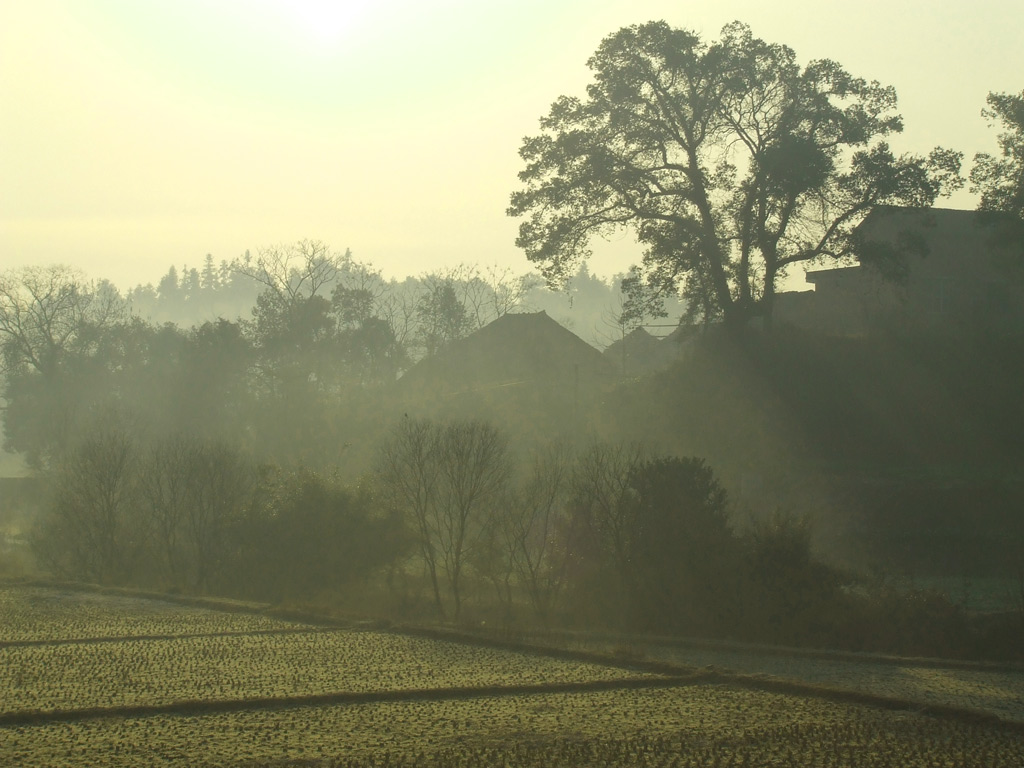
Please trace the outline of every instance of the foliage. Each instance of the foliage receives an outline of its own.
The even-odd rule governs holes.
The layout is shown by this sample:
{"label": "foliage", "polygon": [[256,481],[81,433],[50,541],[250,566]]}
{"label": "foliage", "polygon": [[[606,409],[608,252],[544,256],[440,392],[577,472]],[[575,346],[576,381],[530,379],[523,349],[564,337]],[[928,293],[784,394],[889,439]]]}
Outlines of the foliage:
{"label": "foliage", "polygon": [[733,328],[758,315],[770,320],[776,282],[790,266],[822,258],[844,258],[854,250],[854,227],[874,205],[887,204],[930,206],[938,195],[958,187],[960,154],[936,148],[928,157],[894,155],[884,138],[901,130],[894,89],[851,76],[835,62],[820,59],[801,68],[791,48],[754,38],[749,28],[737,22],[724,27],[720,41],[707,43],[694,33],[656,22],[625,28],[606,38],[588,63],[595,75],[586,98],[560,97],[541,121],[542,134],[525,139],[520,153],[527,166],[519,175],[526,187],[512,194],[509,215],[524,216],[517,243],[550,281],[560,284],[589,252],[591,237],[630,228],[644,247],[644,269],[649,287],[668,294],[681,287],[692,308],[704,317],[722,315]]}
{"label": "foliage", "polygon": [[671,631],[689,635],[721,634],[735,625],[735,617],[729,614],[737,592],[735,588],[739,554],[729,520],[727,494],[705,462],[701,459],[672,457],[648,460],[634,467],[628,480],[629,493],[627,504],[632,507],[628,549],[635,579],[631,601],[632,620],[638,628]]}
{"label": "foliage", "polygon": [[279,600],[310,599],[321,594],[335,594],[352,583],[363,580],[402,554],[405,545],[399,521],[383,513],[376,498],[364,487],[346,488],[337,481],[304,469],[293,472],[267,471],[263,477],[253,505],[235,530],[240,545],[230,577],[233,590],[243,594]]}
{"label": "foliage", "polygon": [[449,278],[429,282],[427,291],[419,300],[416,307],[416,312],[421,332],[420,342],[425,350],[427,356],[432,356],[449,344],[465,336],[470,330],[471,326],[467,308],[456,293],[453,281]]}
{"label": "foliage", "polygon": [[637,446],[594,444],[581,454],[573,470],[569,507],[572,521],[567,529],[575,600],[581,604],[591,603],[598,616],[635,630],[710,634],[729,630],[729,610],[735,608],[739,548],[730,527],[726,493],[704,461],[696,458],[647,458]]}
{"label": "foliage", "polygon": [[398,522],[382,513],[376,499],[364,489],[350,490],[307,469],[294,474],[264,468],[259,481],[254,466],[241,452],[224,444],[181,433],[147,443],[128,424],[109,421],[89,431],[55,474],[54,502],[33,533],[33,545],[41,562],[56,574],[81,580],[142,585],[197,593],[225,592],[259,598],[284,599],[338,590],[380,568],[401,554],[405,545]]}
{"label": "foliage", "polygon": [[997,137],[1001,156],[997,157],[987,153],[975,154],[975,162],[970,174],[971,190],[982,195],[979,210],[1007,213],[1019,220],[1024,220],[1024,90],[1019,94],[989,93],[987,99],[988,108],[981,113],[994,125],[998,124],[1003,130]]}
{"label": "foliage", "polygon": [[1002,129],[997,138],[1000,151],[998,156],[987,153],[976,153],[970,175],[971,191],[981,195],[978,210],[982,212],[982,221],[991,228],[991,238],[997,258],[1001,260],[1008,283],[1016,282],[1019,286],[1024,278],[1024,90],[1019,94],[989,93],[987,98],[988,108],[982,111],[983,116]]}
{"label": "foliage", "polygon": [[809,642],[826,645],[837,643],[835,625],[843,623],[839,615],[850,608],[840,592],[841,580],[838,574],[815,557],[812,552],[812,525],[810,519],[775,511],[766,518],[755,522],[742,539],[745,549],[742,574],[746,599],[743,609],[743,625],[739,628],[758,640],[780,644],[797,644]]}

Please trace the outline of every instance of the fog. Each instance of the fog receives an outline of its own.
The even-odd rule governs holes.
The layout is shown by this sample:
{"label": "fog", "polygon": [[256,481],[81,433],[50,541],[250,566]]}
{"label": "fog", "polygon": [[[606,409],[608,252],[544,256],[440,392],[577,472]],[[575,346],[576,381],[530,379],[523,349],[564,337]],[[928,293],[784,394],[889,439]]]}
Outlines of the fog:
{"label": "fog", "polygon": [[658,2],[564,5],[432,3],[180,3],[173,8],[49,0],[4,11],[0,31],[0,406],[0,761],[18,764],[473,765],[770,765],[849,764],[891,765],[1020,765],[1024,686],[1024,399],[1024,100],[1019,7],[940,8],[905,16],[889,5],[838,18],[804,5],[683,8]]}
{"label": "fog", "polygon": [[[814,3],[678,3],[661,0],[551,4],[442,2],[353,4],[361,10],[345,23],[330,3],[260,3],[244,10],[229,0],[161,6],[51,1],[5,5],[0,26],[0,135],[0,250],[5,267],[67,263],[125,288],[155,281],[170,264],[199,266],[206,253],[227,261],[265,245],[313,237],[348,248],[395,279],[465,263],[494,262],[526,272],[505,207],[520,168],[516,149],[558,94],[583,95],[590,76],[585,64],[603,37],[622,26],[658,19],[711,36],[736,18],[750,24],[757,35],[792,46],[803,61],[830,57],[858,76],[896,86],[906,127],[895,149],[920,152],[933,145],[992,152],[995,139],[981,113],[988,91],[1017,91],[1024,60],[1017,34],[1024,13],[1016,3],[942,4],[922,14],[873,2],[837,19]],[[639,256],[631,236],[599,244],[592,270],[606,277],[626,270]],[[973,209],[975,198],[964,188],[952,204]],[[327,20],[312,30],[309,22],[319,11]]]}

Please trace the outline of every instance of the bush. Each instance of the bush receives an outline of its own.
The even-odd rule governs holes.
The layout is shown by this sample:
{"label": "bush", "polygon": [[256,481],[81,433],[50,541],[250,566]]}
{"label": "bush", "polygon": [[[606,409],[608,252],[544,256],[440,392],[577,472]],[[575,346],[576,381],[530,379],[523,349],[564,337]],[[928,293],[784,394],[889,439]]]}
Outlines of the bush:
{"label": "bush", "polygon": [[310,598],[338,589],[370,575],[404,553],[404,540],[400,523],[394,518],[383,513],[372,493],[363,487],[349,489],[310,470],[303,469],[293,473],[267,471],[248,517],[240,522],[235,534],[238,542],[237,564],[233,571],[234,590],[259,598],[276,600]]}
{"label": "bush", "polygon": [[680,632],[699,635],[721,633],[735,620],[729,609],[735,598],[733,586],[740,553],[727,516],[727,494],[703,459],[673,457],[644,461],[634,468],[629,478],[627,502],[634,508],[630,518],[629,550],[633,576],[630,598],[632,619],[639,629]]}
{"label": "bush", "polygon": [[845,607],[839,573],[814,558],[811,545],[812,527],[809,518],[790,516],[778,510],[767,519],[755,523],[743,538],[744,563],[742,589],[743,623],[739,630],[747,639],[778,644],[830,644]]}

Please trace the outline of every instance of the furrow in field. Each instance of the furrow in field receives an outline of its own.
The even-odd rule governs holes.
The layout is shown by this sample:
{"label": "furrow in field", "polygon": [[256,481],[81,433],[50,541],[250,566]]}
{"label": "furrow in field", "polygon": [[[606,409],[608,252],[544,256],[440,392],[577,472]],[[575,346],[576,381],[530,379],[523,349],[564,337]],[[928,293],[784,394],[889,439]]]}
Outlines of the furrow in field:
{"label": "furrow in field", "polygon": [[527,685],[463,687],[330,693],[262,698],[175,701],[164,704],[0,713],[0,727],[22,726],[110,717],[149,717],[159,715],[195,715],[301,707],[409,701],[443,701],[506,696],[522,696],[675,687],[694,684],[692,679],[645,677]]}

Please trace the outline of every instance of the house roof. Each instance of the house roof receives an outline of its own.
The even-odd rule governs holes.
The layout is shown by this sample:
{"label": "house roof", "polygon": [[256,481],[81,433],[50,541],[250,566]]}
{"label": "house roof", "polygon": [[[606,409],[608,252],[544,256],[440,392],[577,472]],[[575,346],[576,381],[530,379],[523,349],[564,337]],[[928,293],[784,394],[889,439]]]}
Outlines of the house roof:
{"label": "house roof", "polygon": [[544,311],[534,313],[506,314],[470,335],[453,343],[432,357],[424,359],[411,368],[398,382],[400,388],[407,390],[417,386],[444,390],[451,394],[462,391],[571,383],[578,379],[592,382],[614,380],[616,373],[614,367],[601,353],[547,315]]}
{"label": "house roof", "polygon": [[604,357],[609,360],[626,375],[636,375],[663,367],[672,359],[671,350],[644,328],[638,327],[622,338],[609,345],[603,352]]}
{"label": "house roof", "polygon": [[[859,266],[846,266],[840,267],[810,271],[805,274],[806,281],[813,284],[822,279],[837,275],[844,276],[850,275],[853,271],[860,270]],[[808,291],[803,292],[808,294]]]}

